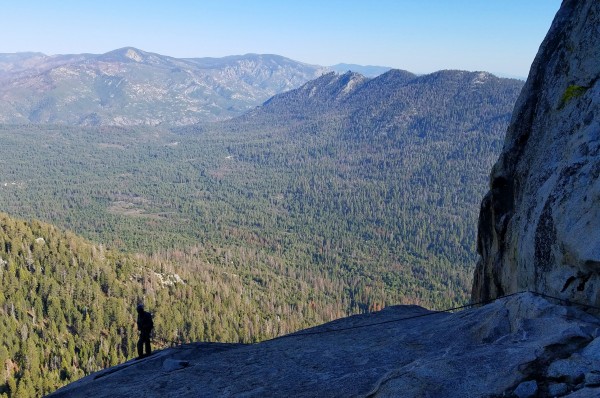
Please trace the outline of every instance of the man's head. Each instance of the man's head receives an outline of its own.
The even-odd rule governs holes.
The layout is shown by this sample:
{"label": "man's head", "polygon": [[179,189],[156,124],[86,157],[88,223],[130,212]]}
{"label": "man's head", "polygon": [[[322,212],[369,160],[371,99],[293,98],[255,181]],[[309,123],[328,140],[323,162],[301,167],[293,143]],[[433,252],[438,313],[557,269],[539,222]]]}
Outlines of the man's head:
{"label": "man's head", "polygon": [[137,307],[137,311],[138,313],[142,313],[144,310],[144,305],[142,304],[138,304]]}

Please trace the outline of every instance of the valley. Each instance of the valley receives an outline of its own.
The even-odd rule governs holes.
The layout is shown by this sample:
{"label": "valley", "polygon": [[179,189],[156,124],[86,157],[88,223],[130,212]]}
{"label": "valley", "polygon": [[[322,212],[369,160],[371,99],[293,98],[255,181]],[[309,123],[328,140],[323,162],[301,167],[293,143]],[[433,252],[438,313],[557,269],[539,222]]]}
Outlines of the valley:
{"label": "valley", "polygon": [[[38,124],[0,126],[0,211],[7,213],[2,225],[19,224],[2,238],[21,251],[0,250],[4,262],[3,283],[12,286],[0,304],[8,323],[3,326],[5,335],[14,327],[34,332],[37,337],[10,344],[9,358],[20,358],[9,376],[16,384],[6,384],[4,392],[22,385],[46,392],[86,374],[133,356],[133,307],[142,299],[157,317],[156,345],[187,341],[256,342],[348,315],[377,310],[387,305],[415,303],[435,310],[466,303],[469,297],[475,260],[476,218],[490,168],[502,148],[502,138],[522,82],[477,72],[445,71],[423,76],[394,70],[372,79],[353,73],[324,75],[294,90],[282,93],[237,119],[179,127],[154,126],[78,126]],[[47,296],[39,296],[42,283],[52,283],[59,301],[51,311]],[[30,380],[36,366],[52,374],[45,380]],[[35,243],[40,238],[56,247],[39,253]],[[32,365],[27,347],[45,353]],[[83,287],[75,275],[80,274],[91,293],[72,294]],[[45,332],[38,320],[51,324],[63,319],[51,332]],[[56,264],[57,272],[44,273],[40,264]],[[62,277],[59,265],[79,264],[66,269],[61,283],[49,282]],[[85,350],[69,346],[70,341],[84,341]],[[52,341],[64,341],[62,348],[53,348]],[[85,330],[80,325],[88,316],[90,323]],[[20,312],[10,316],[12,305]]]}
{"label": "valley", "polygon": [[[227,248],[248,247],[275,257],[287,267],[328,272],[335,279],[363,276],[358,285],[373,281],[393,301],[417,299],[430,306],[454,304],[466,300],[474,258],[475,218],[487,171],[501,147],[500,138],[512,106],[505,93],[493,86],[504,82],[495,77],[473,95],[481,96],[486,88],[489,104],[470,106],[466,99],[449,105],[446,98],[462,90],[459,79],[476,80],[478,74],[448,73],[436,96],[441,100],[428,102],[429,109],[402,111],[414,90],[427,94],[432,77],[418,78],[393,71],[371,80],[351,75],[327,75],[295,91],[277,96],[263,106],[239,119],[172,130],[153,128],[2,127],[0,136],[8,144],[1,155],[6,163],[1,180],[8,180],[18,175],[20,184],[0,189],[7,213],[38,218],[120,250],[149,253],[181,249],[201,243]],[[387,94],[376,90],[392,90],[399,97],[386,104],[368,103],[355,98],[387,98]],[[334,105],[314,107],[322,96],[333,97],[342,91],[348,97]],[[299,96],[314,105],[300,107],[288,105],[291,96]],[[380,112],[371,117],[362,115],[371,106]],[[520,84],[510,81],[513,101]],[[364,85],[344,82],[349,77]],[[345,89],[348,85],[356,88],[351,94]],[[318,95],[302,97],[307,90]],[[385,80],[385,85],[376,86],[377,80]],[[401,121],[384,121],[388,116]],[[451,119],[460,111],[464,116]]]}

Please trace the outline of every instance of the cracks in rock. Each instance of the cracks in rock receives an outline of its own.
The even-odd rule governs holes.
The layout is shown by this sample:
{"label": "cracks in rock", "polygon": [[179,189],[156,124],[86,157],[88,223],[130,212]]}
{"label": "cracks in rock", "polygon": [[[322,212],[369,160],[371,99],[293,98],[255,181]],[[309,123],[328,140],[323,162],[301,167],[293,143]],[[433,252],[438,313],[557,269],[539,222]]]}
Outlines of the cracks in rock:
{"label": "cracks in rock", "polygon": [[[549,396],[549,387],[553,384],[566,382],[564,380],[552,378],[547,375],[550,365],[557,360],[570,358],[574,353],[579,352],[589,344],[592,339],[580,336],[574,336],[563,342],[549,345],[544,348],[542,353],[535,360],[522,364],[518,369],[525,377],[503,395],[509,397],[517,386],[521,383],[526,381],[535,380],[539,387],[538,393],[535,395],[541,397]],[[571,391],[575,390],[582,387],[581,383],[578,384],[579,380],[575,380],[575,383],[568,383]]]}
{"label": "cracks in rock", "polygon": [[586,260],[584,264],[586,268],[594,270],[597,272],[600,270],[600,261],[596,260]]}
{"label": "cracks in rock", "polygon": [[552,212],[552,206],[554,202],[554,197],[549,197],[546,202],[537,224],[534,240],[534,261],[536,273],[539,271],[545,271],[551,268],[555,262],[555,258],[552,247],[557,241],[557,233]]}
{"label": "cracks in rock", "polygon": [[513,193],[514,185],[512,179],[500,176],[493,180],[492,185],[492,205],[495,223],[494,227],[497,234],[500,238],[504,237],[510,219],[514,210],[514,191]]}
{"label": "cracks in rock", "polygon": [[491,182],[491,189],[482,201],[478,226],[477,250],[481,258],[477,265],[473,286],[473,299],[478,300],[485,300],[504,295],[504,289],[500,276],[502,269],[502,263],[503,252],[495,249],[504,246],[505,235],[514,210],[514,180],[508,176],[498,176]]}
{"label": "cracks in rock", "polygon": [[569,277],[563,286],[560,292],[562,293],[566,291],[569,286],[576,280],[576,277],[574,276],[570,276],[572,277]]}
{"label": "cracks in rock", "polygon": [[[576,291],[580,292],[584,291],[587,283],[591,278],[593,276],[593,272],[588,272],[590,273],[583,274],[579,272],[576,276],[571,276],[567,279],[560,292],[563,293],[576,281],[579,280],[579,282],[576,287]],[[587,262],[586,265],[587,267]]]}
{"label": "cracks in rock", "polygon": [[403,376],[410,373],[415,367],[415,365],[413,365],[410,370],[402,371],[399,369],[395,369],[388,372],[381,378],[377,380],[377,381],[373,387],[365,396],[365,398],[372,398],[376,397],[378,393],[382,386],[383,386],[387,383],[392,380]]}
{"label": "cracks in rock", "polygon": [[581,278],[581,280],[576,289],[581,292],[582,291],[585,289],[585,286],[588,280],[591,278],[592,274],[593,273],[588,273],[588,274]]}

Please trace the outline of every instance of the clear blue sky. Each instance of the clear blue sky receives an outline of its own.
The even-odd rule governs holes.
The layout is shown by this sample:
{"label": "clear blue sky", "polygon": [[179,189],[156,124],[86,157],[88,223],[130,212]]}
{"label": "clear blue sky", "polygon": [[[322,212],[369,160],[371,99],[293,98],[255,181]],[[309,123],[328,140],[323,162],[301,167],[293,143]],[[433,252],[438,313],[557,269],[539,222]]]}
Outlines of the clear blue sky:
{"label": "clear blue sky", "polygon": [[0,14],[0,52],[40,51],[47,54],[100,53],[127,46],[174,57],[214,57],[250,53],[278,54],[303,62],[322,65],[349,63],[389,66],[417,73],[427,73],[442,69],[483,70],[506,76],[526,76],[539,46],[560,6],[560,0],[213,0],[116,1],[112,0],[17,0],[3,2]]}

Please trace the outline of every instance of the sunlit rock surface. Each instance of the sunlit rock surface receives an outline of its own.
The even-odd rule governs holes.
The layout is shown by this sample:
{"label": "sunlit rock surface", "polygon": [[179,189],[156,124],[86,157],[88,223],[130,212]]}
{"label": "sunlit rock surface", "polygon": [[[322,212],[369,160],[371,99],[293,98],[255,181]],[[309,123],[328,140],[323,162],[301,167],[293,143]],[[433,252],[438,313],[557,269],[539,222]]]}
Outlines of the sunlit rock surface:
{"label": "sunlit rock surface", "polygon": [[542,292],[563,298],[600,306],[600,25],[600,2],[596,0],[565,0],[540,48],[527,81],[517,102],[507,134],[503,151],[491,174],[489,191],[482,203],[479,224],[478,248],[481,258],[475,273],[473,296],[475,301],[527,290]]}

